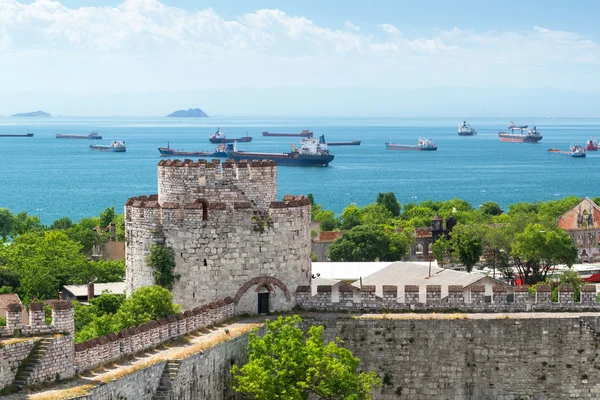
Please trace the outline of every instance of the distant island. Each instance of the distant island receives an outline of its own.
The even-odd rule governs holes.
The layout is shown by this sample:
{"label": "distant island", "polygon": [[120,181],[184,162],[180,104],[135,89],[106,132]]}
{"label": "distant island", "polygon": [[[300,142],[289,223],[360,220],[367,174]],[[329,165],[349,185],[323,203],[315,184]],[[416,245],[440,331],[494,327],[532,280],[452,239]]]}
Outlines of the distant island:
{"label": "distant island", "polygon": [[169,117],[177,117],[181,118],[194,117],[210,117],[204,112],[199,108],[191,109],[191,108],[187,110],[178,110],[166,116]]}
{"label": "distant island", "polygon": [[13,114],[12,117],[51,117],[51,114],[41,111],[34,111],[36,112],[21,113]]}

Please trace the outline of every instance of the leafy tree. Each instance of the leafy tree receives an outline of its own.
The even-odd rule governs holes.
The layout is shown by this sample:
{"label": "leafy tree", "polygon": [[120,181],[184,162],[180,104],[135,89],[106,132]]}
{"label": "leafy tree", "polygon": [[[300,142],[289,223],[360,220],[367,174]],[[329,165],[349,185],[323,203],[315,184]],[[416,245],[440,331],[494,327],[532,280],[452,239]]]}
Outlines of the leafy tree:
{"label": "leafy tree", "polygon": [[101,213],[99,217],[100,219],[100,227],[104,228],[111,224],[113,221],[115,217],[115,208],[114,206],[112,207],[108,207],[104,209]]}
{"label": "leafy tree", "polygon": [[99,260],[97,261],[88,261],[87,268],[80,270],[73,278],[74,283],[84,284],[90,282],[102,283],[122,281],[125,277],[125,260]]}
{"label": "leafy tree", "polygon": [[333,261],[365,261],[388,260],[390,249],[390,241],[383,228],[375,225],[361,225],[344,232],[328,249],[329,258]]}
{"label": "leafy tree", "polygon": [[562,271],[562,272],[556,275],[549,276],[543,283],[550,285],[552,289],[551,295],[552,301],[557,302],[558,300],[558,291],[561,285],[573,285],[573,296],[575,301],[580,301],[580,292],[581,286],[585,284],[584,280],[579,273],[571,269]]}
{"label": "leafy tree", "polygon": [[135,291],[122,305],[114,316],[114,324],[115,332],[124,329],[154,320],[166,317],[180,312],[180,307],[173,303],[173,295],[169,290],[155,285],[143,287]]}
{"label": "leafy tree", "polygon": [[0,238],[2,238],[2,241],[5,242],[7,241],[9,236],[12,231],[13,223],[14,218],[11,212],[6,208],[0,208]]}
{"label": "leafy tree", "polygon": [[387,208],[391,212],[392,216],[396,217],[400,215],[400,204],[396,198],[395,194],[392,192],[388,192],[386,193],[378,193],[376,203],[381,204]]}
{"label": "leafy tree", "polygon": [[0,267],[0,288],[4,287],[12,289],[8,293],[12,292],[20,287],[20,280],[18,272],[12,270],[6,267]]}
{"label": "leafy tree", "polygon": [[467,272],[471,272],[473,267],[478,263],[482,253],[483,247],[482,233],[476,226],[462,225],[457,225],[452,232],[451,240],[453,248],[459,260],[466,268]]}
{"label": "leafy tree", "polygon": [[481,204],[480,209],[484,214],[490,215],[494,215],[494,216],[502,214],[502,211],[500,207],[497,203],[490,201],[488,201]]}
{"label": "leafy tree", "polygon": [[70,218],[65,216],[61,218],[54,221],[52,225],[47,229],[51,230],[65,230],[72,227],[74,225],[71,219]]}
{"label": "leafy tree", "polygon": [[154,277],[157,284],[158,285],[169,290],[172,289],[174,281],[179,278],[179,275],[173,273],[176,265],[175,260],[175,254],[172,248],[156,244],[150,247],[150,251],[145,261],[150,267],[154,269]]}
{"label": "leafy tree", "polygon": [[66,284],[73,283],[73,279],[88,267],[88,262],[81,252],[81,245],[69,239],[63,231],[49,231],[47,232],[36,232],[26,233],[16,238],[12,244],[6,247],[0,246],[0,263],[19,275],[20,283],[18,293],[25,303],[35,298],[40,300],[55,298],[60,286]]}
{"label": "leafy tree", "polygon": [[348,230],[352,228],[361,224],[361,212],[359,208],[354,204],[350,204],[345,208],[340,217],[340,228],[343,230]]}
{"label": "leafy tree", "polygon": [[374,203],[368,205],[361,208],[361,224],[366,225],[370,224],[379,225],[390,224],[393,217],[392,213],[382,204],[378,203]]}
{"label": "leafy tree", "polygon": [[337,337],[335,342],[324,343],[322,326],[311,326],[306,333],[298,326],[303,321],[297,316],[290,316],[285,318],[281,317],[274,321],[266,320],[266,334],[260,337],[253,333],[249,337],[249,362],[241,367],[234,365],[231,370],[233,377],[233,388],[237,392],[258,400],[305,400],[310,398],[331,399],[372,399],[370,392],[374,387],[380,385],[380,381],[374,372],[364,373],[358,369],[359,361],[350,351],[342,347],[343,342]]}
{"label": "leafy tree", "polygon": [[493,277],[496,278],[496,269],[500,272],[502,276],[505,280],[509,280],[513,278],[513,272],[510,263],[510,254],[508,250],[510,247],[506,240],[506,236],[503,229],[497,228],[485,229],[483,241],[484,243],[483,255],[485,260],[484,265],[486,267],[493,270]]}
{"label": "leafy tree", "polygon": [[446,263],[446,260],[449,260],[450,264],[453,265],[453,249],[452,242],[445,236],[440,236],[431,246],[431,251],[436,260],[442,269]]}
{"label": "leafy tree", "polygon": [[320,227],[321,231],[332,231],[336,228],[337,222],[335,216],[333,212],[328,210],[324,210],[319,212],[319,213],[315,215],[314,220],[320,222]]}
{"label": "leafy tree", "polygon": [[308,193],[307,198],[309,201],[312,207],[313,204],[314,206],[314,197],[312,193]]}
{"label": "leafy tree", "polygon": [[569,266],[573,265],[577,258],[577,251],[573,244],[572,238],[565,232],[557,228],[552,229],[540,223],[535,223],[527,225],[523,231],[515,235],[511,253],[516,267],[525,284],[533,284],[545,280],[548,276],[549,271],[557,264],[565,264]]}
{"label": "leafy tree", "polygon": [[44,229],[44,226],[42,225],[39,217],[34,215],[30,215],[25,212],[20,212],[14,216],[12,229],[11,231],[11,235],[13,239],[20,235],[31,232],[36,231],[40,231]]}
{"label": "leafy tree", "polygon": [[95,307],[97,311],[98,315],[111,314],[115,314],[123,304],[125,300],[125,295],[123,294],[102,293],[100,296],[95,297],[89,301],[91,305]]}
{"label": "leafy tree", "polygon": [[122,242],[126,241],[125,240],[125,223],[124,214],[117,214],[114,219],[115,227],[115,241]]}
{"label": "leafy tree", "polygon": [[414,239],[411,233],[407,230],[401,232],[397,232],[393,229],[389,229],[385,231],[389,241],[389,250],[387,258],[389,260],[399,260],[403,258],[409,251],[411,245]]}
{"label": "leafy tree", "polygon": [[507,211],[511,214],[526,213],[536,213],[537,215],[538,209],[538,204],[534,204],[525,202],[520,202],[522,203],[517,203],[509,205],[508,207],[509,211]]}
{"label": "leafy tree", "polygon": [[553,218],[557,218],[564,213],[569,210],[573,208],[581,199],[575,196],[570,196],[559,200],[542,202],[538,204],[538,214],[541,216],[547,216]]}

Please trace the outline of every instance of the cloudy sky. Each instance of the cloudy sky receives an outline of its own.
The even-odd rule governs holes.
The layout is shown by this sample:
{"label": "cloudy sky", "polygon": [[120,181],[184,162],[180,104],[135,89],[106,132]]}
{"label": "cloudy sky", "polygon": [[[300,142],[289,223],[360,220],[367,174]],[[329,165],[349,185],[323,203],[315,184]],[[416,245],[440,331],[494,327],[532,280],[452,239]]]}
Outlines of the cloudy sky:
{"label": "cloudy sky", "polygon": [[554,88],[585,92],[600,92],[598,73],[600,65],[600,29],[596,19],[600,12],[600,2],[590,1],[412,1],[310,1],[240,1],[128,0],[124,1],[96,0],[26,1],[0,0],[0,92],[52,91],[91,94],[106,94],[124,92],[154,92],[209,89],[310,87],[319,88],[346,88],[351,87],[412,89],[442,86],[478,88]]}

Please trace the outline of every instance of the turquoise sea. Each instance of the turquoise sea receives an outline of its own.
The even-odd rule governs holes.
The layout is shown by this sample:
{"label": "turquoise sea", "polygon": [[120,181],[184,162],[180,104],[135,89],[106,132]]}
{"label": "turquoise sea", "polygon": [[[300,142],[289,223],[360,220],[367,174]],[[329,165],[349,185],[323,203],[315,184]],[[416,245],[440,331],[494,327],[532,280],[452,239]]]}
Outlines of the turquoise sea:
{"label": "turquoise sea", "polygon": [[[489,199],[504,207],[513,202],[557,199],[569,195],[600,196],[597,174],[600,169],[600,152],[589,152],[586,159],[574,159],[564,156],[549,156],[545,150],[552,146],[566,150],[573,143],[584,144],[587,139],[600,137],[600,119],[522,118],[514,121],[518,124],[536,124],[545,138],[539,144],[499,143],[497,132],[506,127],[511,118],[467,119],[480,133],[475,137],[459,137],[456,131],[460,118],[351,118],[215,117],[203,119],[177,119],[162,117],[86,117],[18,118],[0,117],[0,134],[34,132],[34,138],[0,138],[0,207],[39,214],[45,224],[66,215],[74,219],[96,215],[107,206],[121,208],[128,197],[157,192],[156,164],[160,159],[157,147],[170,143],[172,148],[188,150],[212,150],[216,146],[208,142],[208,135],[220,127],[230,138],[248,134],[254,138],[252,143],[240,145],[241,150],[287,152],[293,138],[263,138],[261,131],[298,132],[302,129],[309,129],[331,141],[363,140],[361,146],[331,147],[335,159],[329,167],[280,167],[279,172],[279,195],[313,193],[317,202],[339,214],[348,203],[364,205],[374,201],[378,191],[393,191],[401,203],[431,199],[442,200],[456,197],[464,199],[476,206]],[[85,134],[98,129],[105,144],[113,140],[126,140],[127,153],[104,153],[89,151],[89,140],[55,140],[55,133]],[[431,138],[440,148],[435,152],[387,151],[383,142],[415,143],[419,137]]]}

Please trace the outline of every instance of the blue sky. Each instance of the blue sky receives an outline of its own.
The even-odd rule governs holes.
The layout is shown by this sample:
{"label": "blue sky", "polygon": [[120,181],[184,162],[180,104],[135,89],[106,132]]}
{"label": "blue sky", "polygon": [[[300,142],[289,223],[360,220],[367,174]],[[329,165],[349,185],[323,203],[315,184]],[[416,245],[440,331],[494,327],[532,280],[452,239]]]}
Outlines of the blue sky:
{"label": "blue sky", "polygon": [[232,90],[238,88],[379,88],[411,90],[435,87],[493,88],[508,90],[512,88],[550,88],[582,92],[600,92],[600,27],[596,20],[600,12],[600,1],[434,1],[315,1],[233,1],[135,0],[109,1],[87,0],[34,1],[0,0],[0,92],[65,92],[79,94],[97,94],[209,90]]}

